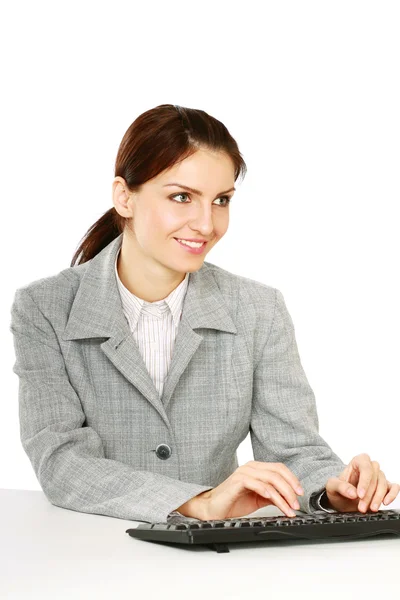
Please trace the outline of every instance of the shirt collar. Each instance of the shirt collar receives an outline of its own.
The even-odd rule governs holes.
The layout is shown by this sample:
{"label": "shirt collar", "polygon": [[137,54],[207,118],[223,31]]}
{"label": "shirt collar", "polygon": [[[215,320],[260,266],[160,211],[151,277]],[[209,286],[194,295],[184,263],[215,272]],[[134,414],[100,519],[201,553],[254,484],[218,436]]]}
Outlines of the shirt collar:
{"label": "shirt collar", "polygon": [[135,328],[141,313],[161,318],[165,315],[166,311],[170,310],[172,314],[175,326],[178,327],[181,317],[183,301],[186,293],[189,279],[190,272],[186,273],[184,280],[164,299],[154,302],[148,302],[136,296],[125,287],[119,277],[117,267],[117,262],[120,250],[116,254],[114,266],[116,279],[121,298],[123,309],[132,330]]}

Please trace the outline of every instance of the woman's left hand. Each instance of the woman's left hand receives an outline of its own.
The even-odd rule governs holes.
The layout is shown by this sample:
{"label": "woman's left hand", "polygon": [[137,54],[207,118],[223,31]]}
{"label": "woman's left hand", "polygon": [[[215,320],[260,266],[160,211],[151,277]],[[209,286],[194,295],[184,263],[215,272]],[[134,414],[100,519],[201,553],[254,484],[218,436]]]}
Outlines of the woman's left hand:
{"label": "woman's left hand", "polygon": [[334,509],[340,512],[366,512],[367,510],[378,511],[382,502],[386,505],[391,503],[397,496],[400,490],[400,485],[396,483],[390,483],[386,478],[377,461],[372,461],[367,453],[363,453],[354,457],[341,474],[337,477],[333,477],[328,480],[326,486],[326,491],[330,506]]}

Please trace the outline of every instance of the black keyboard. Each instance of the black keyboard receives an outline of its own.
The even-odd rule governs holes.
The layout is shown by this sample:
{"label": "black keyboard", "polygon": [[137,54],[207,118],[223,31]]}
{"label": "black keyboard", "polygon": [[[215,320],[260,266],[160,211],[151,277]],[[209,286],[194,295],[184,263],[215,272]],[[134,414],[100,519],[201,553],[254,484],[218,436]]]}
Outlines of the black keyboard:
{"label": "black keyboard", "polygon": [[282,516],[235,518],[220,520],[207,520],[187,519],[183,516],[174,516],[166,523],[141,523],[135,528],[131,528],[125,531],[132,537],[144,540],[190,545],[197,544],[206,545],[220,553],[229,552],[228,543],[243,542],[253,542],[275,540],[299,540],[337,539],[342,540],[364,538],[384,534],[394,534],[400,537],[400,509],[392,509],[373,512],[323,513],[308,514],[304,513],[295,517]]}

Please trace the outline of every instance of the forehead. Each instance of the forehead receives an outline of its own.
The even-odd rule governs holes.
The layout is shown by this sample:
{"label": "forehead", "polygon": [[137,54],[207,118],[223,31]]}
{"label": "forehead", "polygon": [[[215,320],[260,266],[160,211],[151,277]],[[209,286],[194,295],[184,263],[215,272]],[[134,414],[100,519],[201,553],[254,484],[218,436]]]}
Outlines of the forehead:
{"label": "forehead", "polygon": [[154,180],[158,184],[162,186],[168,183],[177,182],[202,190],[217,188],[226,189],[233,187],[234,177],[234,166],[232,161],[226,153],[199,150],[190,156],[172,166],[158,175]]}

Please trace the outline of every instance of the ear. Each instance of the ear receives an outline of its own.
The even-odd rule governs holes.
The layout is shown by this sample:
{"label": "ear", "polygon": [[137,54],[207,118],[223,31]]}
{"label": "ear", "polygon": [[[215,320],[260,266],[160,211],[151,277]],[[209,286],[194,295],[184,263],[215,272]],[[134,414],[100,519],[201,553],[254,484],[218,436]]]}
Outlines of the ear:
{"label": "ear", "polygon": [[113,204],[117,212],[123,217],[128,218],[132,216],[132,210],[130,200],[132,195],[128,192],[125,180],[119,176],[115,177],[112,183],[112,194]]}

